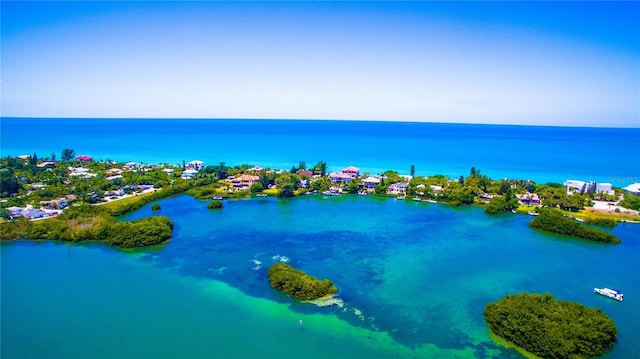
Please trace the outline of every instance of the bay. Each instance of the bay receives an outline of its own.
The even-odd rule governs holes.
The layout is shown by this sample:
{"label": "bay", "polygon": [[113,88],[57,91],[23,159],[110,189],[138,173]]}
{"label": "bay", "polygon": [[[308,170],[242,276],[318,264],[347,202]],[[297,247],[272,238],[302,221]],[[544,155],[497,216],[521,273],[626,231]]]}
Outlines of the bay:
{"label": "bay", "polygon": [[[64,245],[59,243],[21,241],[1,244],[2,266],[2,358],[160,357],[289,358],[306,357],[375,358],[517,358],[517,352],[500,347],[490,339],[481,313],[485,305],[509,293],[530,292],[551,293],[561,300],[575,301],[601,309],[616,321],[619,342],[606,358],[625,358],[638,356],[640,277],[640,225],[622,224],[612,230],[624,243],[615,246],[565,239],[532,231],[527,226],[530,217],[517,215],[486,216],[480,208],[453,208],[445,205],[357,196],[330,197],[308,196],[285,201],[270,197],[226,202],[222,211],[207,210],[207,203],[185,195],[160,201],[161,213],[175,221],[174,239],[162,247],[124,252],[99,244]],[[293,265],[321,278],[329,277],[337,284],[344,306],[320,307],[296,302],[269,287],[265,269],[285,256]],[[625,290],[625,301],[621,303],[593,294],[593,287],[608,286]],[[153,214],[149,205],[126,217],[132,220]]]}

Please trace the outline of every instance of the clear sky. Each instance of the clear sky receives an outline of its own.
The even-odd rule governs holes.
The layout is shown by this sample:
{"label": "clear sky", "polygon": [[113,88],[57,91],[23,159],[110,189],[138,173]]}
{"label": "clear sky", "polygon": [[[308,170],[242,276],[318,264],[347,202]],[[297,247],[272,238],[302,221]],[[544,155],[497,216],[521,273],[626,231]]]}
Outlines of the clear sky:
{"label": "clear sky", "polygon": [[640,127],[640,3],[634,2],[266,2],[14,2],[1,1],[1,115],[15,117],[113,117],[339,119],[624,127]]}

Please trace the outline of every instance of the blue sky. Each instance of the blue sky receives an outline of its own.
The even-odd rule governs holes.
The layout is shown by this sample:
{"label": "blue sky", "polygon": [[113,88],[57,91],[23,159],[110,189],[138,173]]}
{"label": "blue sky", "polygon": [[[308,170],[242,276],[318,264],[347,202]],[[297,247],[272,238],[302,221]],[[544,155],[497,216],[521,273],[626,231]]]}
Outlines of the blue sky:
{"label": "blue sky", "polygon": [[112,117],[333,119],[627,127],[640,127],[640,3],[628,2],[278,2],[1,2],[1,115],[15,117]]}

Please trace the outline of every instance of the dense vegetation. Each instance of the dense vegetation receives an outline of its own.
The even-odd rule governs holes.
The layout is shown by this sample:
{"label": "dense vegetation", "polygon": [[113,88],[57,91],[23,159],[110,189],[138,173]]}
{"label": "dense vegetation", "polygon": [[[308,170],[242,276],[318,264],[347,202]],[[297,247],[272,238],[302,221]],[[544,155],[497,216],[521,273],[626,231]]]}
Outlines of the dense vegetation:
{"label": "dense vegetation", "polygon": [[268,271],[267,275],[272,287],[279,290],[296,299],[301,300],[312,300],[336,293],[337,289],[331,281],[327,279],[319,280],[317,278],[307,275],[304,271],[298,270],[287,264],[281,263],[275,263]]}
{"label": "dense vegetation", "polygon": [[573,219],[566,217],[560,210],[552,208],[542,208],[539,215],[529,223],[530,227],[539,230],[556,234],[580,238],[586,240],[609,243],[621,243],[621,240],[612,234],[604,231],[600,229],[594,228],[581,224]]}
{"label": "dense vegetation", "polygon": [[618,221],[614,219],[608,218],[604,218],[596,217],[594,218],[588,218],[584,221],[587,223],[605,227],[615,227],[618,223]]}
{"label": "dense vegetation", "polygon": [[632,209],[636,210],[640,210],[640,196],[636,196],[628,194],[629,195],[625,195],[625,198],[618,204],[623,207]]}
{"label": "dense vegetation", "polygon": [[223,202],[220,200],[215,200],[211,202],[207,205],[208,210],[209,209],[219,209],[223,207]]}
{"label": "dense vegetation", "polygon": [[543,358],[587,358],[599,355],[605,350],[612,347],[616,340],[617,330],[613,321],[599,309],[588,308],[579,303],[555,300],[551,294],[532,294],[522,293],[517,295],[510,294],[498,301],[490,303],[486,306],[483,314],[491,332],[524,349]]}
{"label": "dense vegetation", "polygon": [[510,195],[504,196],[499,196],[491,198],[490,202],[485,206],[485,212],[489,214],[497,214],[512,210],[518,207],[518,200],[514,197]]}
{"label": "dense vegetation", "polygon": [[124,248],[129,248],[147,246],[162,243],[171,239],[172,235],[173,224],[169,218],[160,216],[153,216],[130,222],[125,221],[119,222],[102,208],[85,204],[69,208],[60,216],[44,220],[29,221],[23,217],[7,223],[3,223],[0,233],[0,239],[5,240],[25,239],[40,240],[58,240],[75,242],[88,240],[97,241],[105,241],[111,245]]}

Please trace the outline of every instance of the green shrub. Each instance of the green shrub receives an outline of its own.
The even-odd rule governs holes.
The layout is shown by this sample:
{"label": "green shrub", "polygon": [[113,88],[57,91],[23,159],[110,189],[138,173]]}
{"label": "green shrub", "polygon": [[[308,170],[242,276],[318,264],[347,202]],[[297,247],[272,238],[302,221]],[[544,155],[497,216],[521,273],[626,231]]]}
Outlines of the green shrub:
{"label": "green shrub", "polygon": [[215,200],[211,202],[207,205],[208,210],[209,209],[219,209],[223,207],[223,202],[220,200]]}
{"label": "green shrub", "polygon": [[159,211],[161,208],[160,204],[156,203],[155,203],[151,206],[151,210],[154,211]]}

